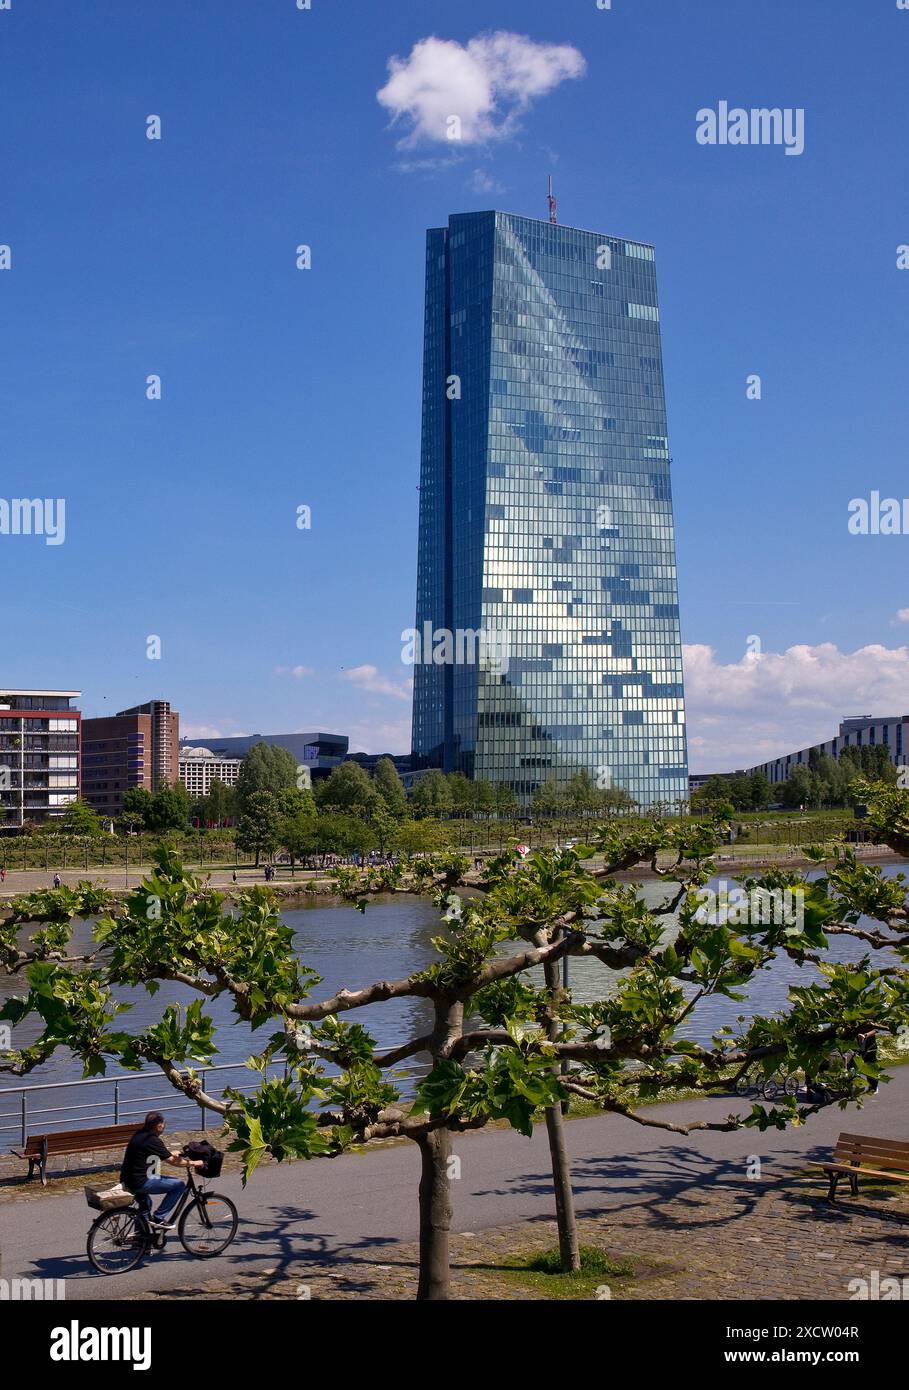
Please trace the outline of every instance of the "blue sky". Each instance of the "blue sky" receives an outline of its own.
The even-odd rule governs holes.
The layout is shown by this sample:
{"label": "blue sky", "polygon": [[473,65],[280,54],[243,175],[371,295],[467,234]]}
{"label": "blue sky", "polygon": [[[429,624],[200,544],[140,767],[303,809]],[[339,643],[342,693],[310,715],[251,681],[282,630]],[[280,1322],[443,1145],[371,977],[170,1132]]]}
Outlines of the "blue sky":
{"label": "blue sky", "polygon": [[[891,0],[617,0],[605,11],[592,0],[315,1],[307,12],[287,0],[158,0],[152,5],[18,0],[0,15],[1,243],[12,246],[12,269],[0,273],[0,430],[6,497],[65,497],[66,544],[0,535],[4,682],[81,689],[88,715],[161,695],[171,700],[191,735],[321,728],[351,732],[353,748],[406,750],[411,707],[399,633],[414,620],[424,231],[456,211],[493,207],[545,217],[546,174],[554,174],[561,221],[655,243],[660,286],[693,770],[743,764],[829,735],[842,714],[902,712],[909,672],[909,536],[850,536],[849,499],[906,493],[908,271],[897,270],[897,246],[909,242],[905,112],[909,16]],[[462,83],[466,110],[475,95],[467,45],[497,31],[576,51],[584,73],[559,73],[547,57],[494,90],[494,105],[459,145],[429,138],[376,99],[397,56],[408,79],[414,46],[432,37],[463,47],[423,51],[434,81]],[[791,158],[779,147],[705,147],[695,141],[696,112],[726,99],[731,105],[804,108],[806,152]],[[295,269],[297,244],[312,245],[312,271]],[[145,399],[148,374],[162,375],[162,401]],[[762,400],[746,400],[748,374],[762,375]],[[162,140],[145,139],[148,115],[161,116]],[[161,637],[161,661],[146,659],[148,635]],[[295,526],[299,505],[313,508],[310,531]],[[751,637],[760,638],[761,660],[745,658]]]}

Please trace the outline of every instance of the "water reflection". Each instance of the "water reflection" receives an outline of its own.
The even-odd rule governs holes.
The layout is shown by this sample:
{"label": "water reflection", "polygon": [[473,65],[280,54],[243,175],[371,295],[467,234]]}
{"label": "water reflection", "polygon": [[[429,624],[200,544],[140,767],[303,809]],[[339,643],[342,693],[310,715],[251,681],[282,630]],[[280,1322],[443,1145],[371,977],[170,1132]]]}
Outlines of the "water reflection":
{"label": "water reflection", "polygon": [[[438,911],[421,898],[399,897],[375,900],[363,915],[348,906],[309,904],[286,913],[303,962],[322,976],[322,983],[314,987],[312,998],[328,997],[341,988],[356,989],[377,980],[399,978],[430,965],[437,957],[430,940],[441,931]],[[784,1009],[791,984],[809,984],[820,977],[813,965],[800,968],[787,957],[779,957],[748,984],[742,1003],[715,996],[700,1002],[681,1028],[682,1035],[706,1042],[720,1026],[733,1024],[738,1015],[768,1014]],[[346,1020],[362,1022],[385,1050],[431,1028],[431,1009],[426,1000],[408,998],[387,1001],[345,1014]],[[261,1048],[270,1033],[268,1026],[253,1033],[247,1025],[235,1020],[227,998],[205,1004],[215,1021],[219,1063],[239,1063]],[[157,1021],[169,1003],[189,1004],[196,996],[188,988],[166,982],[153,998],[142,989],[121,989],[117,997],[134,1006],[123,1018],[123,1026],[132,1032]],[[571,988],[577,1001],[590,1002],[606,994],[618,976],[594,960],[570,961]],[[36,1084],[80,1079],[81,1064],[62,1050],[26,1080]],[[832,940],[829,957],[835,961],[852,961],[864,954],[863,944],[847,937]],[[15,1029],[15,1045],[27,1046],[41,1031],[33,1018]],[[664,900],[671,886],[647,881],[640,890],[652,906]],[[403,1089],[409,1091],[413,1076],[424,1070],[421,1061],[402,1063]],[[78,948],[90,947],[90,925],[78,923],[74,934]],[[24,984],[0,978],[0,999],[23,991]],[[887,868],[888,875],[909,867],[897,865]],[[531,973],[536,983],[542,983],[542,970]]]}

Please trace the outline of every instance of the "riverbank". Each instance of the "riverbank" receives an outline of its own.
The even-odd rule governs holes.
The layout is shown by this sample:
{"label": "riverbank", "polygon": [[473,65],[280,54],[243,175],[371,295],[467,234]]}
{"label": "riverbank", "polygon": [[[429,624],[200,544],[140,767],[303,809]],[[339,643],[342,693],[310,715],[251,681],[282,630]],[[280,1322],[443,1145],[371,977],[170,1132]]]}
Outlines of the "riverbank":
{"label": "riverbank", "polygon": [[[328,899],[338,897],[328,869],[297,869],[295,876],[283,867],[269,885],[281,902],[289,906],[300,905],[315,898]],[[721,853],[715,857],[718,874],[732,875],[775,868],[786,868],[798,871],[816,866],[797,847],[782,852],[762,853],[758,846],[755,853]],[[83,881],[107,887],[120,898],[134,889],[154,868],[151,864],[131,867],[127,876],[122,869],[68,869],[60,871],[61,881],[70,888]],[[200,867],[189,864],[186,869],[232,900],[240,892],[253,886],[266,886],[263,868]],[[53,886],[53,873],[42,870],[9,870],[0,889],[0,903],[20,894]],[[865,863],[894,864],[901,862],[900,856],[885,846],[861,845],[853,847],[860,861]],[[654,881],[660,877],[647,863],[614,875],[619,882]],[[667,856],[657,864],[662,874],[671,869],[675,861]],[[468,885],[478,876],[471,872],[464,881]],[[598,856],[592,862],[596,867]]]}

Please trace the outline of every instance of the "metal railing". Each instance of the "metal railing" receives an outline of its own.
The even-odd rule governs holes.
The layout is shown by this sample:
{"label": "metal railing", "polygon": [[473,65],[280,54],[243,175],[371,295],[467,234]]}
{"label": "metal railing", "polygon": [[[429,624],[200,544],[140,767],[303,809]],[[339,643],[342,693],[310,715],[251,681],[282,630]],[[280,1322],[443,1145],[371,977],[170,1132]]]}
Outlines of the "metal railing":
{"label": "metal railing", "polygon": [[[7,1152],[16,1143],[24,1145],[29,1133],[46,1134],[64,1132],[69,1129],[124,1124],[135,1119],[139,1124],[149,1109],[160,1109],[169,1122],[179,1115],[186,1119],[185,1111],[199,1112],[200,1120],[183,1127],[207,1129],[208,1111],[197,1102],[184,1096],[163,1080],[160,1072],[150,1070],[69,1082],[58,1082],[13,1086],[0,1085],[0,1152]],[[237,1084],[232,1088],[245,1094],[256,1090],[259,1083],[255,1075],[242,1063],[205,1066],[196,1070],[203,1089],[215,1098],[222,1099],[225,1085],[216,1081],[213,1088],[206,1081],[216,1073],[244,1072],[249,1079],[247,1084]],[[130,1087],[143,1084],[142,1094],[134,1094]],[[283,1060],[271,1064],[276,1071],[283,1071]],[[155,1091],[152,1082],[160,1081],[162,1089]]]}

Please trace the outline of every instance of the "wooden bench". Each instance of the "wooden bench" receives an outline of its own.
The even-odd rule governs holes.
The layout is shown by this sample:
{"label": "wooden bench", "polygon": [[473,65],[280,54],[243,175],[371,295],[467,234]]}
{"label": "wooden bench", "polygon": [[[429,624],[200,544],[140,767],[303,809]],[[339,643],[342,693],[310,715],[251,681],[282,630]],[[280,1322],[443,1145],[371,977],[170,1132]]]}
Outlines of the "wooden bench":
{"label": "wooden bench", "polygon": [[828,1201],[835,1202],[838,1183],[843,1176],[848,1176],[852,1195],[857,1196],[859,1175],[884,1180],[909,1183],[909,1141],[891,1140],[845,1133],[838,1138],[832,1162],[821,1165],[821,1169],[829,1178]]}
{"label": "wooden bench", "polygon": [[28,1135],[23,1151],[12,1149],[13,1154],[29,1162],[28,1180],[33,1179],[35,1166],[39,1167],[42,1185],[47,1185],[46,1169],[49,1157],[87,1153],[98,1150],[117,1148],[125,1149],[127,1143],[140,1126],[136,1121],[127,1124],[39,1135]]}

